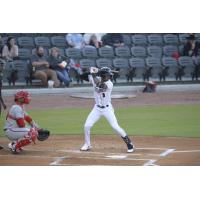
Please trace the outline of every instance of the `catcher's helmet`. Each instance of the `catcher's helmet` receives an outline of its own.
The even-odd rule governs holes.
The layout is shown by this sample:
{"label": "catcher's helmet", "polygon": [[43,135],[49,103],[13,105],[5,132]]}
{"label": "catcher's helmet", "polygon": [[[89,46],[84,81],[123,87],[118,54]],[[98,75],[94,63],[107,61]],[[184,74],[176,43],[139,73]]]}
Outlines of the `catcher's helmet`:
{"label": "catcher's helmet", "polygon": [[109,75],[110,76],[114,74],[112,73],[110,68],[108,67],[102,67],[99,72],[99,75],[102,76]]}
{"label": "catcher's helmet", "polygon": [[16,102],[23,104],[29,104],[30,102],[30,96],[29,92],[21,90],[17,92],[14,96]]}

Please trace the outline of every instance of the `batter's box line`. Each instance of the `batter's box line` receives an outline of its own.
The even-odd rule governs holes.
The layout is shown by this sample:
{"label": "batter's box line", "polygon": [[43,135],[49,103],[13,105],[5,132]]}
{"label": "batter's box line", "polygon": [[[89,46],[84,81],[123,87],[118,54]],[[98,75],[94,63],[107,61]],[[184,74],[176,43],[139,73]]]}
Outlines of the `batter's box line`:
{"label": "batter's box line", "polygon": [[[68,158],[72,158],[73,157],[66,156],[64,157],[59,157],[54,160],[54,161],[49,164],[49,165],[54,166],[64,165],[66,164],[61,164],[62,161]],[[103,157],[91,157],[83,156],[79,156],[75,158],[80,159],[91,159],[106,160],[113,160],[113,158]],[[116,159],[122,161],[122,160],[125,161],[138,161],[136,160],[141,161],[146,161],[148,160],[149,162],[149,159],[137,158],[127,158],[123,159]]]}
{"label": "batter's box line", "polygon": [[[159,154],[157,155],[160,157],[165,157],[174,152],[176,150],[174,149],[166,149],[166,150]],[[159,159],[152,159],[147,162],[143,164],[145,165],[142,166],[159,166],[155,164],[158,160]]]}

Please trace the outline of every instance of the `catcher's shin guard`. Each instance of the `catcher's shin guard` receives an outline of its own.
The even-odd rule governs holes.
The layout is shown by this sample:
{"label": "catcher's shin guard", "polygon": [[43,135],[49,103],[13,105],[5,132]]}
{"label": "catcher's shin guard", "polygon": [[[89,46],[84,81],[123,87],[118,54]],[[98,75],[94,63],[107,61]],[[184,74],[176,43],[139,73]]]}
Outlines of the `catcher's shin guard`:
{"label": "catcher's shin guard", "polygon": [[18,141],[17,142],[15,146],[16,151],[20,150],[21,148],[30,144],[31,143],[31,139],[29,138],[24,138]]}
{"label": "catcher's shin guard", "polygon": [[31,128],[28,134],[28,135],[33,143],[35,144],[36,139],[38,135],[38,133],[36,129],[35,128]]}

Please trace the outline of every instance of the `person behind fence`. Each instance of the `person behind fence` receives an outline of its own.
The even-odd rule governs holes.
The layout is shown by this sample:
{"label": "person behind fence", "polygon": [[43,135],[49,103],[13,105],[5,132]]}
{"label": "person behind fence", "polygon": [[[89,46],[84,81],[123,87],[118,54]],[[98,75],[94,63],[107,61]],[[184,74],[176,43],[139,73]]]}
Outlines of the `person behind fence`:
{"label": "person behind fence", "polygon": [[146,84],[143,90],[143,92],[149,93],[153,93],[156,92],[156,88],[157,84],[153,81],[149,81],[147,82],[146,83]]}
{"label": "person behind fence", "polygon": [[67,68],[67,63],[68,65],[66,57],[61,56],[58,48],[57,47],[53,47],[50,52],[49,62],[50,66],[51,69],[56,71],[57,76],[60,81],[64,83],[66,87],[69,87],[70,79],[69,74],[68,76],[68,72],[66,68]]}
{"label": "person behind fence", "polygon": [[3,46],[2,53],[2,57],[5,61],[6,63],[6,67],[8,70],[8,74],[7,78],[10,86],[12,82],[14,86],[17,79],[17,73],[18,73],[17,69],[15,69],[14,65],[13,60],[18,59],[18,47],[15,43],[15,39],[12,37],[8,37],[6,44]]}
{"label": "person behind fence", "polygon": [[58,87],[60,85],[60,81],[58,80],[57,75],[55,71],[49,68],[50,66],[48,61],[48,57],[44,55],[44,48],[41,46],[40,46],[36,48],[35,56],[34,54],[31,59],[32,70],[32,74],[33,78],[35,78],[41,80],[43,86],[46,87],[48,84],[48,80],[52,80],[54,83],[54,87]]}

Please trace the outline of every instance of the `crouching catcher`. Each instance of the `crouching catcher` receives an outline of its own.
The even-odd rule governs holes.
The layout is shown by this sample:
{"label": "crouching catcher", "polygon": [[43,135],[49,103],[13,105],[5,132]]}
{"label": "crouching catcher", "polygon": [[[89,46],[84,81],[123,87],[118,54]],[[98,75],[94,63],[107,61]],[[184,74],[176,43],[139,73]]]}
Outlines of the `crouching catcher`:
{"label": "crouching catcher", "polygon": [[28,92],[26,91],[19,91],[14,95],[14,99],[15,103],[10,109],[7,115],[5,124],[4,129],[5,134],[11,142],[8,145],[8,146],[12,153],[19,153],[22,151],[22,147],[23,147],[32,143],[34,143],[35,145],[37,138],[40,142],[45,140],[49,137],[50,133],[49,131],[41,129],[39,127],[28,114],[25,110],[25,109],[24,105],[30,103],[30,96]]}

